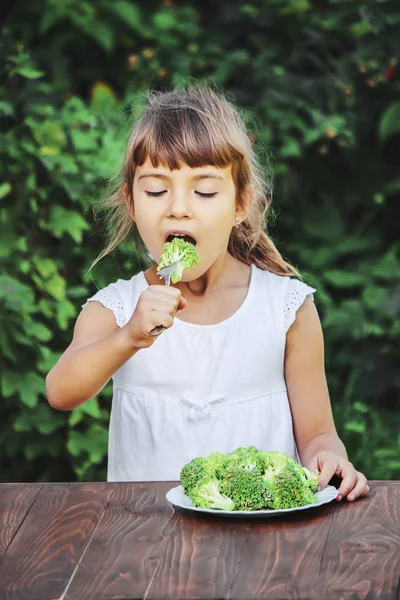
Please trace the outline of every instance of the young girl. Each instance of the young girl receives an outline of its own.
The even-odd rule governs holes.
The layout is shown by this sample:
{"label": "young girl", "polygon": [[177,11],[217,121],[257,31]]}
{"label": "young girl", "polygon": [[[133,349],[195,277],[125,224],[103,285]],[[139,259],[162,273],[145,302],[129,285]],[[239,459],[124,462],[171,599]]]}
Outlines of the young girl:
{"label": "young girl", "polygon": [[[89,298],[77,320],[72,342],[46,378],[48,400],[55,409],[71,410],[94,396],[113,378],[113,396],[109,435],[108,481],[178,480],[182,466],[197,456],[206,456],[214,451],[228,453],[237,447],[253,445],[260,449],[283,451],[311,470],[320,470],[319,483],[321,490],[335,474],[342,478],[338,498],[354,499],[368,493],[367,479],[348,461],[345,448],[337,434],[332,415],[324,369],[323,338],[318,314],[313,302],[313,289],[296,279],[298,272],[285,262],[264,229],[269,192],[255,158],[246,128],[237,111],[223,96],[206,87],[193,86],[185,90],[151,94],[146,109],[134,126],[127,148],[121,186],[108,201],[114,232],[102,257],[130,235],[138,234],[148,252],[158,262],[166,241],[178,234],[195,243],[200,263],[184,272],[182,281],[167,288],[157,273],[157,264],[127,280],[118,280]],[[166,331],[156,336],[153,329],[162,326]]]}

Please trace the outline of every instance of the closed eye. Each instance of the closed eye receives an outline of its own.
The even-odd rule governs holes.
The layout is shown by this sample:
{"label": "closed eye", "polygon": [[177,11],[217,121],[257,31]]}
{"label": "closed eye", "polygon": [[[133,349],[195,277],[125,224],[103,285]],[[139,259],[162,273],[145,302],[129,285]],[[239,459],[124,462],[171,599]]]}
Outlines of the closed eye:
{"label": "closed eye", "polygon": [[167,191],[166,190],[159,192],[155,192],[145,191],[146,195],[153,197],[158,197],[165,193]]}
{"label": "closed eye", "polygon": [[[156,192],[145,191],[146,195],[150,196],[151,197],[159,197],[165,193],[166,191],[165,189],[164,191]],[[194,192],[197,194],[201,197],[212,197],[216,196],[217,192],[213,193],[208,193]]]}

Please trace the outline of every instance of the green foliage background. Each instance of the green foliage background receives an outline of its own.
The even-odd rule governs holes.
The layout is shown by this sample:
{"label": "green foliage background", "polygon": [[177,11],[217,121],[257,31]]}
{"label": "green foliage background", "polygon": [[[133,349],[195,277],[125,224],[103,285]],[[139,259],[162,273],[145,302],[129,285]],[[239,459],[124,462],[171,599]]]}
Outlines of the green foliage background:
{"label": "green foliage background", "polygon": [[[159,89],[181,84],[185,79],[210,77],[227,91],[252,119],[256,146],[264,156],[268,151],[275,180],[275,208],[278,218],[269,231],[284,255],[304,272],[307,281],[318,289],[316,299],[326,339],[326,366],[336,424],[353,463],[370,478],[400,478],[399,343],[400,272],[397,207],[400,190],[400,87],[397,63],[400,41],[400,4],[396,1],[318,0],[249,0],[136,2],[125,0],[33,0],[3,4],[1,62],[7,66],[1,77],[0,119],[2,125],[0,203],[0,361],[2,418],[0,428],[1,479],[5,481],[88,480],[105,479],[110,386],[98,397],[69,413],[54,412],[45,401],[44,377],[71,339],[74,321],[84,300],[96,290],[86,271],[104,243],[90,211],[90,201],[98,194],[121,160],[129,123],[147,86]],[[141,267],[133,248],[128,245],[112,259],[95,268],[94,279],[98,288],[119,277],[129,277]]]}

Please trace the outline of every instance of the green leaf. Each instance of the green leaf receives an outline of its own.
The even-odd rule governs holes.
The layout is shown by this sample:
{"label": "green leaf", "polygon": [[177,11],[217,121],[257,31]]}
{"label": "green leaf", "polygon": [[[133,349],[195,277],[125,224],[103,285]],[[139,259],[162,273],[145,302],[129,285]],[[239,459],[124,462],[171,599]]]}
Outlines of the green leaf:
{"label": "green leaf", "polygon": [[25,373],[17,373],[9,371],[5,371],[2,376],[1,387],[4,397],[8,397],[14,394],[18,394],[24,404],[30,408],[36,407],[38,403],[39,394],[45,395],[45,387],[44,378],[38,376],[35,372]]}
{"label": "green leaf", "polygon": [[54,154],[58,152],[58,150],[66,145],[66,136],[62,125],[56,121],[48,119],[42,122],[38,122],[31,118],[27,118],[26,122],[31,128],[34,136],[36,140],[41,147],[42,154]]}
{"label": "green leaf", "polygon": [[58,238],[61,238],[66,233],[72,237],[76,243],[81,243],[83,236],[83,231],[91,229],[83,217],[77,212],[68,210],[59,205],[55,205],[51,209],[49,224],[53,235]]}
{"label": "green leaf", "polygon": [[382,115],[379,126],[379,135],[382,141],[384,141],[393,135],[400,132],[400,101],[396,101],[389,105],[389,106]]}
{"label": "green leaf", "polygon": [[66,299],[62,299],[57,305],[56,310],[57,308],[57,322],[61,330],[67,330],[69,323],[71,319],[76,317],[76,308],[71,302]]}
{"label": "green leaf", "polygon": [[11,103],[4,101],[0,100],[0,114],[1,114],[5,116],[13,116],[14,114],[14,109]]}
{"label": "green leaf", "polygon": [[32,67],[24,66],[26,67],[15,67],[14,72],[28,79],[37,79],[43,76],[44,72],[38,70]]}
{"label": "green leaf", "polygon": [[59,352],[55,352],[46,346],[41,345],[40,350],[41,359],[37,362],[37,367],[40,372],[46,374],[50,371],[59,359],[62,354]]}
{"label": "green leaf", "polygon": [[110,8],[120,17],[122,21],[132,29],[139,32],[141,31],[141,15],[140,11],[138,7],[135,3],[122,0],[120,0],[110,4]]}
{"label": "green leaf", "polygon": [[10,193],[12,191],[12,187],[10,183],[9,182],[5,182],[5,183],[0,184],[0,200]]}
{"label": "green leaf", "polygon": [[108,432],[106,428],[98,424],[92,424],[86,433],[82,433],[75,430],[71,430],[67,444],[68,451],[74,456],[78,456],[82,454],[87,454],[93,463],[100,463],[107,453],[108,436]]}
{"label": "green leaf", "polygon": [[369,22],[365,20],[363,20],[350,26],[351,31],[356,37],[361,38],[369,33],[374,30],[373,29]]}
{"label": "green leaf", "polygon": [[302,149],[299,143],[296,139],[287,139],[282,147],[279,152],[280,156],[285,158],[292,157],[300,157],[302,154]]}
{"label": "green leaf", "polygon": [[94,419],[100,419],[102,415],[102,412],[99,406],[97,398],[93,398],[73,410],[70,414],[69,421],[70,425],[74,427],[77,424],[84,418],[84,415],[88,415]]}
{"label": "green leaf", "polygon": [[65,297],[66,283],[65,279],[58,274],[54,274],[51,278],[44,282],[42,288],[46,291],[53,297],[57,300],[62,301]]}
{"label": "green leaf", "polygon": [[162,30],[169,30],[173,29],[176,25],[176,18],[174,14],[171,10],[165,9],[154,13],[153,18],[153,23],[156,28]]}
{"label": "green leaf", "polygon": [[324,272],[324,278],[327,282],[336,287],[341,288],[350,288],[356,286],[364,285],[367,281],[367,277],[360,273],[350,271],[331,270]]}
{"label": "green leaf", "polygon": [[349,422],[345,424],[345,429],[352,432],[359,433],[364,433],[366,428],[364,423],[363,423],[352,421]]}
{"label": "green leaf", "polygon": [[40,341],[47,341],[51,340],[53,336],[53,332],[41,323],[32,321],[28,322],[25,322],[25,330],[28,335]]}
{"label": "green leaf", "polygon": [[112,28],[106,23],[100,21],[96,21],[98,22],[91,24],[90,28],[86,28],[87,33],[101,46],[108,52],[112,50],[114,45],[114,33]]}
{"label": "green leaf", "polygon": [[115,108],[117,104],[117,96],[115,92],[111,86],[107,82],[100,81],[93,86],[91,90],[92,101],[91,105],[94,110],[105,113],[112,111],[115,112]]}
{"label": "green leaf", "polygon": [[35,308],[34,301],[34,295],[31,289],[26,285],[13,278],[6,275],[0,275],[0,297],[5,303],[6,308],[17,312],[21,311],[27,313],[34,312]]}

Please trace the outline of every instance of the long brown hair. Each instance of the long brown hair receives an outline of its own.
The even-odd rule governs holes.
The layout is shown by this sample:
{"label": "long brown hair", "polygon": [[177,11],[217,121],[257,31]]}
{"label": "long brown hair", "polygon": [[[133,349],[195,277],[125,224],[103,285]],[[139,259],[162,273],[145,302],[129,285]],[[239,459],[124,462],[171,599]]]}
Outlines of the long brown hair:
{"label": "long brown hair", "polygon": [[144,247],[129,211],[129,203],[135,202],[132,193],[136,166],[142,166],[148,157],[155,168],[161,163],[167,165],[171,170],[179,168],[182,163],[194,168],[209,165],[222,168],[232,165],[232,174],[236,189],[236,206],[242,205],[245,192],[252,188],[252,201],[246,218],[237,228],[233,228],[228,247],[229,253],[247,265],[253,264],[262,269],[281,275],[301,277],[300,273],[283,259],[267,232],[266,220],[270,209],[272,192],[271,179],[264,174],[258,161],[244,121],[233,103],[222,94],[203,84],[191,84],[184,89],[162,92],[151,92],[147,94],[147,100],[144,110],[133,126],[114,192],[104,199],[97,208],[107,213],[108,243],[91,267],[133,234],[137,246]]}

